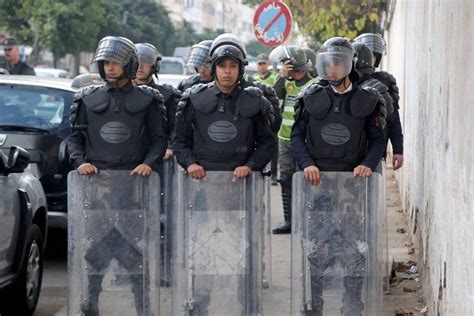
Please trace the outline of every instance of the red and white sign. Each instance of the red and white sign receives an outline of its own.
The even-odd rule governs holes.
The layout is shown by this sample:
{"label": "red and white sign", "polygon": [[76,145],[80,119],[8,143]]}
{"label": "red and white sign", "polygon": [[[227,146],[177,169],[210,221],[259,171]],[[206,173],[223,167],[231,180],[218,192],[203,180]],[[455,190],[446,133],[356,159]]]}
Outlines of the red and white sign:
{"label": "red and white sign", "polygon": [[266,46],[274,47],[283,44],[290,34],[292,23],[292,18],[291,11],[285,3],[274,0],[268,0],[260,5],[255,12],[253,24],[254,24],[255,35],[260,43]]}

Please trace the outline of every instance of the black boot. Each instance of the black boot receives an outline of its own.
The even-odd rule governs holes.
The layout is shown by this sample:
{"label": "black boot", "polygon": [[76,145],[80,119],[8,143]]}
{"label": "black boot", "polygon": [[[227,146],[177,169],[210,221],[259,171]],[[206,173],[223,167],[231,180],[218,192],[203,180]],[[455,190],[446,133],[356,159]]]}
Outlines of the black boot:
{"label": "black boot", "polygon": [[272,230],[273,234],[291,234],[291,198],[292,200],[291,191],[291,176],[283,176],[280,180],[281,187],[282,193],[282,199],[284,218],[284,222],[280,223],[275,229]]}
{"label": "black boot", "polygon": [[291,222],[289,221],[284,221],[277,226],[277,227],[272,230],[273,234],[290,234],[291,232]]}

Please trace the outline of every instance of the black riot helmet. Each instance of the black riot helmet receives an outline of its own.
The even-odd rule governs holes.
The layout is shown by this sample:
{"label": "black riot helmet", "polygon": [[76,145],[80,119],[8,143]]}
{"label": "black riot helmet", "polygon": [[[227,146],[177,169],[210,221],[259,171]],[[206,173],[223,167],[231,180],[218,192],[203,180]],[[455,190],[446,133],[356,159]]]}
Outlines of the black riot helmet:
{"label": "black riot helmet", "polygon": [[285,62],[289,60],[293,66],[293,70],[298,71],[309,71],[310,69],[308,63],[307,57],[305,51],[301,48],[295,45],[291,45],[287,46],[283,45],[279,46],[272,50],[269,57],[270,61],[277,63],[281,62]]}
{"label": "black riot helmet", "polygon": [[352,44],[357,55],[357,61],[354,68],[364,73],[369,73],[373,72],[373,58],[374,58],[371,50],[368,46],[362,43],[357,42],[353,43]]}
{"label": "black riot helmet", "polygon": [[302,48],[305,53],[306,56],[309,69],[309,70],[313,75],[316,71],[316,54],[311,48],[305,47],[303,48]]}
{"label": "black riot helmet", "polygon": [[114,62],[122,65],[124,69],[124,76],[130,79],[134,79],[138,68],[138,52],[134,44],[128,38],[113,36],[107,36],[100,40],[92,61],[93,62],[98,62],[99,73],[103,79],[106,79],[104,68],[104,61]]}
{"label": "black riot helmet", "polygon": [[155,46],[151,44],[147,43],[138,43],[134,46],[137,47],[139,64],[147,64],[152,66],[151,74],[158,74],[160,69],[160,65],[162,58],[161,54]]}
{"label": "black riot helmet", "polygon": [[[355,63],[357,59],[355,51],[349,39],[341,37],[333,37],[324,42],[317,54],[317,67],[318,73],[321,78],[329,81],[331,85],[338,86],[343,82],[346,76],[352,75],[357,76],[354,70]],[[353,79],[351,76],[351,80],[356,81],[357,77]]]}
{"label": "black riot helmet", "polygon": [[213,50],[211,57],[211,75],[215,77],[215,71],[218,64],[226,57],[231,58],[236,61],[239,65],[239,75],[238,82],[243,78],[244,72],[245,56],[243,51],[238,46],[231,44],[226,44],[220,46]]}
{"label": "black riot helmet", "polygon": [[219,47],[225,45],[231,45],[236,47],[241,50],[241,51],[243,55],[244,65],[246,65],[245,58],[246,60],[246,50],[245,46],[241,40],[235,35],[231,33],[225,33],[216,37],[212,43],[211,47],[210,48],[209,54],[212,58],[213,55],[215,50]]}
{"label": "black riot helmet", "polygon": [[186,60],[186,66],[193,67],[197,72],[200,66],[204,66],[209,67],[209,55],[211,46],[213,42],[212,40],[204,40],[192,46]]}
{"label": "black riot helmet", "polygon": [[378,67],[380,63],[382,56],[386,49],[386,45],[385,41],[382,36],[382,35],[375,33],[365,33],[356,37],[354,40],[356,42],[362,43],[366,45],[371,49],[373,53],[375,58],[375,62],[374,67]]}

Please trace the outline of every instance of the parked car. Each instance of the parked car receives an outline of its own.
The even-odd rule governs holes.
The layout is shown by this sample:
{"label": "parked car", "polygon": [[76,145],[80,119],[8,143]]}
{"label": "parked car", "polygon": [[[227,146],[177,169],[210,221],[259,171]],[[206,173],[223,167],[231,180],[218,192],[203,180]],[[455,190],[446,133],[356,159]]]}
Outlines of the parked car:
{"label": "parked car", "polygon": [[67,70],[54,68],[40,67],[35,67],[34,70],[37,76],[43,77],[58,78],[67,78],[69,77],[69,73]]}
{"label": "parked car", "polygon": [[46,198],[41,184],[37,178],[24,171],[29,162],[29,153],[23,149],[18,147],[11,147],[6,155],[0,151],[0,312],[1,316],[14,315],[32,315],[37,305],[41,289],[43,266],[43,255],[46,242],[47,226],[47,211]]}
{"label": "parked car", "polygon": [[164,56],[166,57],[162,57],[160,68],[160,74],[167,74],[182,75],[186,75],[186,69],[185,62],[182,58],[178,57],[168,57]]}
{"label": "parked car", "polygon": [[76,89],[71,87],[72,80],[68,79],[44,78],[33,76],[0,76],[0,150],[7,151],[12,146],[18,145],[28,150],[30,157],[30,163],[27,170],[39,179],[45,191],[48,207],[49,227],[67,228],[67,174],[72,168],[69,162],[66,147],[69,130],[69,118],[72,101]]}

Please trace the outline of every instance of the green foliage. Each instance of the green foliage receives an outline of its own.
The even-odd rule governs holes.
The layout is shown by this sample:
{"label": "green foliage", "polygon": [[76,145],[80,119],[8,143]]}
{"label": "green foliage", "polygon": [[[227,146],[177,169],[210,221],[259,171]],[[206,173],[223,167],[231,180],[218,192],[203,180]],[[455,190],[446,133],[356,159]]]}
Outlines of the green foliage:
{"label": "green foliage", "polygon": [[105,13],[103,6],[103,0],[81,0],[57,2],[56,9],[52,17],[55,22],[55,29],[58,31],[54,33],[53,42],[50,48],[55,56],[63,56],[67,53],[76,54],[80,52],[90,50],[95,47],[97,30],[105,23],[104,17]]}
{"label": "green foliage", "polygon": [[[336,36],[341,36],[351,38],[355,38],[358,34],[366,32],[381,32],[380,26],[377,24],[385,7],[386,0],[286,0],[284,1],[290,8],[294,20],[298,25],[303,35],[307,37],[310,42],[310,46],[316,47],[327,39]],[[263,1],[255,0],[243,0],[244,4],[254,6],[259,5]]]}
{"label": "green foliage", "polygon": [[96,43],[104,36],[122,36],[127,38],[136,43],[143,42],[150,43],[156,46],[162,54],[171,54],[174,48],[174,41],[171,34],[174,34],[175,30],[169,17],[169,12],[165,9],[163,5],[153,0],[105,0],[105,9],[106,13],[105,20],[106,22],[97,34],[95,39]]}
{"label": "green foliage", "polygon": [[255,57],[262,53],[269,54],[271,52],[273,48],[265,46],[261,44],[256,40],[249,42],[246,46],[247,54]]}
{"label": "green foliage", "polygon": [[53,1],[47,0],[32,0],[22,1],[0,0],[0,25],[5,28],[9,35],[15,36],[19,41],[33,45],[36,42],[40,43],[44,47],[50,45],[52,38],[52,33],[54,30],[54,22],[51,16],[54,10],[54,5]]}
{"label": "green foliage", "polygon": [[39,52],[43,49],[49,49],[57,55],[61,56],[67,53],[71,53],[75,54],[94,47],[95,37],[98,28],[103,22],[104,11],[102,7],[103,0],[26,0],[22,1],[0,0],[0,26],[4,27],[9,35],[16,36],[21,43],[31,45],[33,48],[30,61],[35,65]]}

